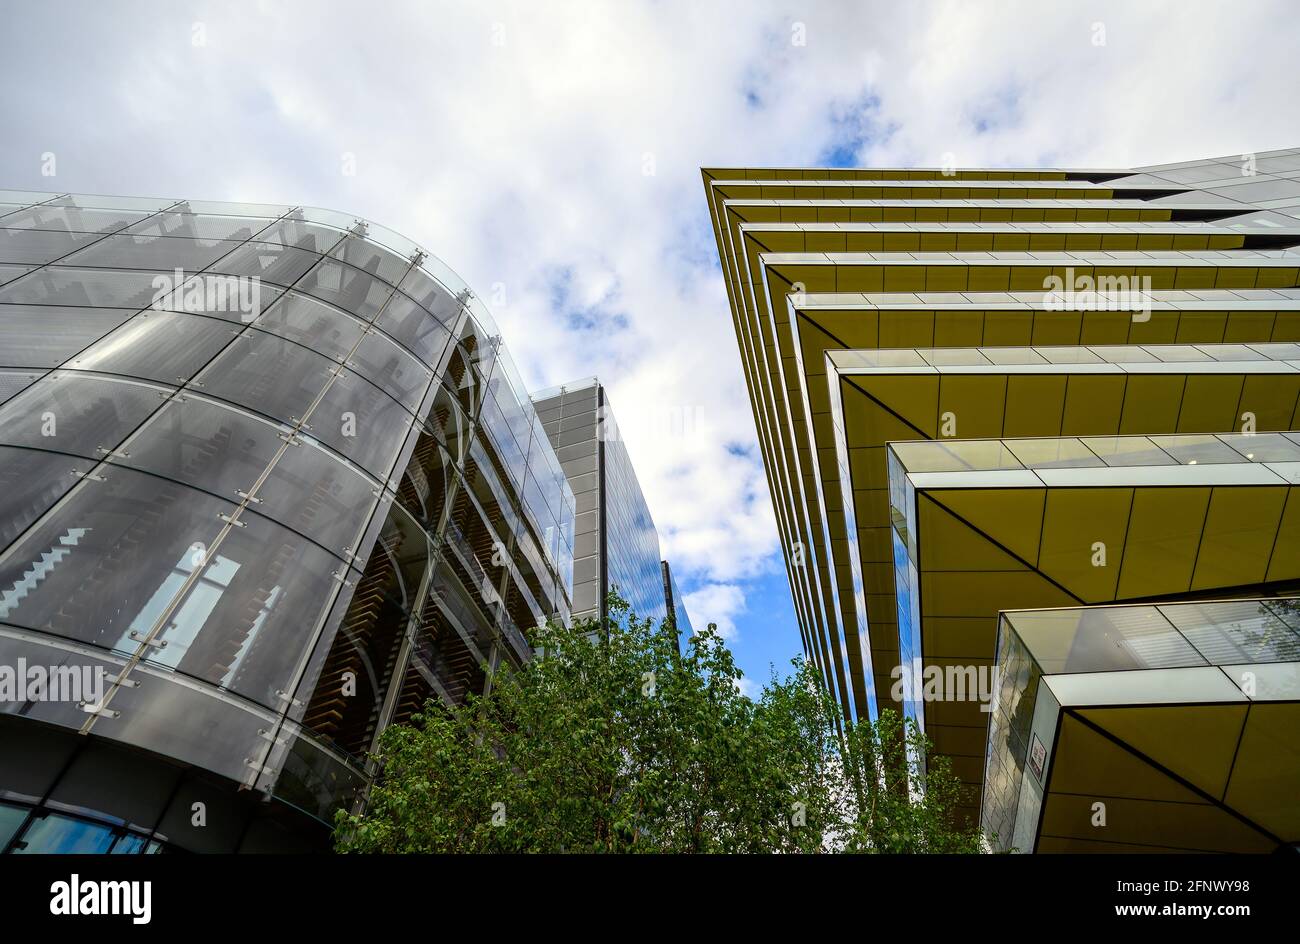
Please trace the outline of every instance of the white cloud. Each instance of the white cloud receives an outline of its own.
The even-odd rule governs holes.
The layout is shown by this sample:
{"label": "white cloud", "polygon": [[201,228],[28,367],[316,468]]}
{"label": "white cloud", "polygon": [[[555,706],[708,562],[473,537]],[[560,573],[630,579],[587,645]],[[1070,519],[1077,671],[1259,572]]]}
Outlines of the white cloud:
{"label": "white cloud", "polygon": [[709,583],[697,590],[683,594],[684,605],[693,622],[700,628],[710,623],[716,624],[719,634],[730,643],[734,642],[740,637],[734,619],[745,611],[745,596],[742,588],[734,584]]}

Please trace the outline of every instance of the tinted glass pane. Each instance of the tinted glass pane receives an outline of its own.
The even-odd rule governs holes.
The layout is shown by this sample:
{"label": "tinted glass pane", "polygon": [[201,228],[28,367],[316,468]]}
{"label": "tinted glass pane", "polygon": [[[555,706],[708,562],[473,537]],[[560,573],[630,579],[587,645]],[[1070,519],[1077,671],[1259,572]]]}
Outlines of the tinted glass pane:
{"label": "tinted glass pane", "polygon": [[112,232],[151,216],[149,212],[101,209],[82,209],[49,205],[44,205],[4,216],[4,227],[44,230],[96,233]]}
{"label": "tinted glass pane", "polygon": [[126,644],[128,654],[138,648],[129,638],[130,631],[146,632],[177,586],[176,574],[205,553],[225,524],[218,515],[234,513],[235,506],[179,484],[114,465],[103,471],[103,481],[79,479],[59,511],[29,531],[0,557],[0,586],[19,590],[0,601],[0,621],[51,632],[109,649]]}
{"label": "tinted glass pane", "polygon": [[393,290],[390,286],[366,273],[332,260],[325,260],[308,274],[294,287],[325,300],[367,321],[373,319]]}
{"label": "tinted glass pane", "polygon": [[77,473],[87,473],[96,463],[92,460],[27,449],[0,447],[0,551],[4,548],[45,512],[78,481]]}
{"label": "tinted glass pane", "polygon": [[141,309],[152,304],[158,296],[158,284],[155,279],[170,279],[171,273],[140,271],[46,267],[10,282],[0,289],[0,303],[20,303]]}
{"label": "tinted glass pane", "polygon": [[[177,557],[166,572],[157,572],[159,593],[137,617],[135,627],[151,625],[161,609],[199,565],[201,572],[169,618],[161,635],[169,645],[150,654],[149,663],[168,666],[230,689],[269,707],[278,707],[276,692],[286,687],[312,641],[314,629],[341,585],[331,574],[345,570],[340,561],[299,536],[260,516],[245,513],[240,519],[246,527],[232,529],[220,545],[201,558],[187,552]],[[116,646],[128,651],[134,648],[125,633]]]}
{"label": "tinted glass pane", "polygon": [[138,269],[159,269],[180,268],[188,272],[198,271],[239,246],[236,242],[180,238],[171,238],[125,235],[116,235],[101,240],[77,252],[65,260],[66,264],[80,266]]}
{"label": "tinted glass pane", "polygon": [[234,341],[237,329],[227,322],[198,315],[160,311],[144,311],[71,361],[69,366],[81,370],[90,370],[144,378],[167,383],[177,383],[187,380],[226,346]]}
{"label": "tinted glass pane", "polygon": [[127,232],[140,235],[182,237],[212,240],[247,240],[273,223],[273,219],[265,218],[213,215],[169,211],[151,217],[130,227]]}
{"label": "tinted glass pane", "polygon": [[331,255],[363,271],[376,275],[395,287],[402,279],[410,265],[410,260],[395,253],[391,250],[376,245],[369,240],[347,239],[336,248]]}
{"label": "tinted glass pane", "polygon": [[54,367],[117,327],[132,315],[132,311],[117,309],[69,308],[54,306],[30,306],[14,305],[0,308],[0,363],[6,366],[23,367]]}
{"label": "tinted glass pane", "polygon": [[287,286],[291,285],[312,267],[319,257],[313,253],[272,243],[249,243],[237,249],[228,256],[213,264],[213,271],[241,276],[256,277],[269,282]]}
{"label": "tinted glass pane", "polygon": [[399,404],[359,376],[344,374],[329,390],[311,417],[311,435],[334,448],[381,480],[386,480],[413,420],[412,415]]}
{"label": "tinted glass pane", "polygon": [[26,446],[100,459],[106,451],[113,449],[151,413],[163,405],[159,388],[135,382],[88,375],[67,371],[45,378],[0,407],[0,443]]}
{"label": "tinted glass pane", "polygon": [[123,464],[192,485],[236,502],[240,491],[249,492],[283,441],[278,436],[288,432],[287,428],[257,419],[230,408],[194,397],[187,397],[184,401],[167,403],[132,442],[129,457],[121,460]]}
{"label": "tinted glass pane", "polygon": [[450,337],[450,332],[438,319],[404,295],[397,294],[377,319],[376,324],[386,333],[407,347],[426,363],[435,366],[439,363]]}
{"label": "tinted glass pane", "polygon": [[255,324],[257,328],[300,343],[318,353],[340,361],[353,347],[366,328],[363,323],[316,299],[292,291],[265,311]]}
{"label": "tinted glass pane", "polygon": [[414,269],[409,272],[401,284],[402,291],[425,309],[437,320],[450,330],[456,326],[464,310],[464,306],[459,298],[420,269]]}
{"label": "tinted glass pane", "polygon": [[311,538],[338,555],[356,551],[360,534],[377,499],[374,493],[378,486],[325,450],[304,439],[301,445],[288,447],[257,494],[262,500],[257,511]]}
{"label": "tinted glass pane", "polygon": [[114,836],[110,828],[70,817],[53,814],[48,814],[31,823],[14,852],[25,854],[104,854],[112,847]]}
{"label": "tinted glass pane", "polygon": [[295,417],[301,418],[330,378],[331,361],[299,345],[263,332],[252,331],[240,337],[199,375],[204,392],[254,409],[282,422],[293,422]]}
{"label": "tinted glass pane", "polygon": [[420,363],[408,353],[381,335],[368,333],[361,341],[348,363],[363,375],[413,412],[418,408],[433,377],[433,371]]}
{"label": "tinted glass pane", "polygon": [[103,237],[98,234],[90,234],[14,229],[0,229],[0,262],[41,265],[62,257]]}
{"label": "tinted glass pane", "polygon": [[0,370],[0,403],[7,401],[35,382],[42,375],[38,372],[10,371]]}

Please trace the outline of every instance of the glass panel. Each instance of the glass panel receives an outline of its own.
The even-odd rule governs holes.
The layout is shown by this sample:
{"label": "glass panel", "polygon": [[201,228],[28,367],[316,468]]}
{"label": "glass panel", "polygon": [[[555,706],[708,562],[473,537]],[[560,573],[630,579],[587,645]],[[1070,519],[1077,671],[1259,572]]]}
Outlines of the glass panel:
{"label": "glass panel", "polygon": [[233,344],[202,371],[198,377],[206,393],[246,406],[279,421],[291,423],[302,416],[331,378],[332,362],[299,345],[263,332],[253,331],[236,338]]}
{"label": "glass panel", "polygon": [[326,258],[294,287],[334,304],[366,321],[372,320],[379,311],[393,289],[384,282],[351,267]]}
{"label": "glass panel", "polygon": [[957,441],[905,442],[895,443],[890,446],[909,473],[979,470],[984,471],[1024,468],[1005,444],[998,440],[961,440]]}
{"label": "glass panel", "polygon": [[150,212],[106,209],[82,209],[62,206],[44,205],[7,215],[3,218],[5,228],[14,228],[91,233],[104,233],[116,231],[151,216]]}
{"label": "glass panel", "polygon": [[310,270],[320,257],[313,253],[272,243],[251,242],[236,249],[229,255],[213,264],[213,271],[237,276],[258,278],[264,281],[289,287]]}
{"label": "glass panel", "polygon": [[378,327],[411,350],[426,363],[436,367],[439,363],[450,338],[450,333],[438,319],[404,295],[397,293],[375,322]]}
{"label": "glass panel", "polygon": [[43,375],[38,372],[29,372],[0,370],[0,403],[7,401],[28,387]]}
{"label": "glass panel", "polygon": [[86,234],[51,231],[40,231],[16,229],[0,229],[0,263],[15,263],[33,265],[42,265],[60,258],[103,237],[99,234]]}
{"label": "glass panel", "polygon": [[1239,463],[1245,461],[1243,456],[1233,449],[1213,436],[1205,435],[1183,435],[1179,436],[1151,436],[1150,440],[1181,464],[1208,464]]}
{"label": "glass panel", "polygon": [[1019,439],[1006,441],[1006,446],[1025,466],[1038,469],[1061,468],[1101,467],[1105,464],[1081,442],[1076,439]]}
{"label": "glass panel", "polygon": [[45,512],[77,482],[77,473],[84,474],[94,467],[95,461],[35,450],[0,447],[0,551]]}
{"label": "glass panel", "polygon": [[28,814],[28,808],[0,803],[0,849],[4,848],[17,830],[21,828]]}
{"label": "glass panel", "polygon": [[414,418],[394,400],[360,377],[345,373],[333,384],[311,416],[311,435],[332,447],[373,474],[382,481],[386,481]]}
{"label": "glass panel", "polygon": [[62,452],[98,459],[114,448],[151,413],[162,405],[161,389],[135,382],[66,371],[48,376],[0,407],[0,442]]}
{"label": "glass panel", "polygon": [[105,854],[111,849],[115,837],[111,828],[72,817],[48,813],[32,821],[13,851],[17,854]]}
{"label": "glass panel", "polygon": [[1263,604],[1257,601],[1197,604],[1161,605],[1160,610],[1183,634],[1210,663],[1219,665],[1263,662],[1300,662],[1300,636],[1281,621]]}
{"label": "glass panel", "polygon": [[128,654],[137,648],[128,633],[148,631],[154,616],[167,600],[162,594],[184,563],[201,557],[225,524],[218,515],[234,513],[235,506],[187,487],[122,467],[105,467],[102,481],[80,479],[60,508],[12,545],[0,559],[0,620],[111,649],[126,642]]}
{"label": "glass panel", "polygon": [[1293,462],[1300,461],[1300,446],[1279,433],[1256,433],[1254,434],[1232,434],[1222,435],[1218,438],[1239,453],[1247,460],[1257,462]]}
{"label": "glass panel", "polygon": [[420,269],[409,271],[401,285],[402,291],[421,306],[450,331],[456,326],[465,307],[457,296]]}
{"label": "glass panel", "polygon": [[342,231],[292,218],[277,223],[257,234],[258,240],[265,243],[274,243],[301,249],[308,252],[323,253],[335,246],[345,235]]}
{"label": "glass panel", "polygon": [[129,457],[119,461],[130,467],[154,473],[207,491],[232,501],[239,501],[239,491],[249,491],[270,462],[282,442],[279,435],[288,433],[288,428],[257,419],[235,410],[189,395],[184,401],[167,403],[130,443]]}
{"label": "glass panel", "polygon": [[153,216],[128,228],[126,232],[135,235],[177,237],[211,240],[247,240],[275,221],[271,218],[261,218],[241,216],[227,216],[175,211],[168,211]]}
{"label": "glass panel", "polygon": [[117,235],[109,237],[78,251],[64,260],[65,264],[80,266],[137,269],[182,269],[188,272],[194,272],[202,269],[239,246],[237,242],[194,239]]}
{"label": "glass panel", "polygon": [[347,363],[365,377],[413,412],[418,409],[433,378],[433,371],[419,362],[407,352],[382,335],[367,334]]}
{"label": "glass panel", "polygon": [[294,341],[334,360],[341,361],[355,345],[365,329],[363,323],[337,309],[309,296],[290,291],[256,321],[255,327]]}
{"label": "glass panel", "polygon": [[71,308],[55,306],[33,306],[11,305],[0,309],[0,362],[13,367],[53,367],[61,365],[65,360],[119,326],[131,316],[131,312],[119,309]]}
{"label": "glass panel", "polygon": [[1107,466],[1117,467],[1176,465],[1175,460],[1145,437],[1081,437],[1080,441],[1101,458]]}
{"label": "glass panel", "polygon": [[358,269],[377,276],[393,286],[399,284],[411,264],[410,259],[399,255],[387,248],[379,246],[370,241],[352,238],[346,240],[337,246],[331,254],[335,258],[347,263]]}
{"label": "glass panel", "polygon": [[234,341],[238,330],[226,321],[186,313],[146,310],[72,360],[68,366],[78,369],[138,377],[170,384],[186,382],[205,364]]}
{"label": "glass panel", "polygon": [[0,290],[0,303],[29,303],[34,304],[126,308],[138,310],[152,305],[158,296],[160,280],[171,280],[172,273],[120,270],[64,268],[51,266],[34,271],[3,286]]}
{"label": "glass panel", "polygon": [[1099,672],[1135,669],[1173,668],[1206,665],[1203,658],[1154,606],[1134,606],[1017,612],[1007,614],[1007,618],[1045,674]]}
{"label": "glass panel", "polygon": [[282,704],[276,693],[290,684],[293,673],[305,657],[319,619],[326,613],[340,584],[333,574],[346,570],[339,560],[301,537],[263,517],[245,512],[240,519],[244,527],[231,529],[219,546],[199,555],[185,549],[164,569],[157,567],[141,576],[140,582],[157,587],[149,601],[114,643],[117,649],[128,652],[137,649],[129,632],[146,633],[197,567],[201,570],[165,623],[159,637],[168,646],[149,651],[150,664],[166,666],[233,691],[272,709]]}
{"label": "glass panel", "polygon": [[301,445],[287,448],[256,495],[263,500],[257,507],[257,511],[313,539],[335,554],[342,556],[357,550],[360,536],[378,499],[375,494],[378,485],[331,453],[315,445],[310,439],[304,437]]}

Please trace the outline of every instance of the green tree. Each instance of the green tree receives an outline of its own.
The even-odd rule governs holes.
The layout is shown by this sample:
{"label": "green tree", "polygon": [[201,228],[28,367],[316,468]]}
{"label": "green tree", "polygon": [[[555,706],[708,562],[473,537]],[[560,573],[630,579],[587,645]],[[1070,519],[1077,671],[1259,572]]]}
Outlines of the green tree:
{"label": "green tree", "polygon": [[610,598],[608,634],[596,620],[541,627],[533,635],[538,657],[498,681],[487,697],[473,697],[454,711],[432,701],[410,726],[392,726],[380,737],[380,772],[363,813],[338,813],[337,849],[349,852],[977,852],[975,833],[951,822],[959,784],[941,760],[932,758],[922,781],[919,760],[929,748],[918,731],[887,711],[878,722],[846,726],[814,667],[798,659],[785,681],[773,677],[756,701],[740,694],[740,671],[714,625],[697,635],[680,654],[673,626],[636,618],[620,600]]}

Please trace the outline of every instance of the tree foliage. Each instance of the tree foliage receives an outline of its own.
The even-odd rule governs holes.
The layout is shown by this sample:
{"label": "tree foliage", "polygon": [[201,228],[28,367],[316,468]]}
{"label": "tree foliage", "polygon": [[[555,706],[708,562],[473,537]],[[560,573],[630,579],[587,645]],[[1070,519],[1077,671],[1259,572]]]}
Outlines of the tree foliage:
{"label": "tree foliage", "polygon": [[714,625],[693,638],[680,655],[672,625],[636,619],[622,602],[611,597],[609,632],[594,621],[542,627],[533,636],[539,655],[510,675],[499,675],[491,692],[452,711],[432,701],[411,725],[390,727],[380,738],[380,772],[363,813],[338,813],[337,848],[349,852],[978,852],[976,834],[951,822],[959,784],[941,760],[932,757],[922,783],[918,760],[928,748],[919,732],[888,711],[877,722],[846,726],[813,667],[799,659],[786,680],[772,679],[756,701],[741,695],[739,670]]}

